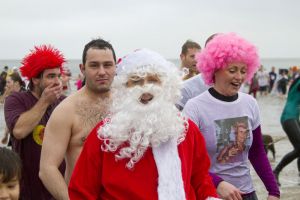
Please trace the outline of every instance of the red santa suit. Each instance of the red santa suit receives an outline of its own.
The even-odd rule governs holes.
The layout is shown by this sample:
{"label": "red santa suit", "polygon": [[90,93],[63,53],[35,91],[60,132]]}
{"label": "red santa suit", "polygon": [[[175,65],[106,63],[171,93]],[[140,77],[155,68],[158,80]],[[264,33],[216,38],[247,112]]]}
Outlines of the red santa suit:
{"label": "red santa suit", "polygon": [[[152,200],[172,199],[203,200],[209,197],[217,197],[216,191],[208,172],[210,165],[209,158],[206,149],[204,139],[196,126],[192,121],[188,121],[189,125],[185,138],[179,145],[175,142],[175,151],[170,150],[170,145],[161,144],[159,148],[148,148],[141,159],[135,164],[133,169],[127,169],[125,166],[129,159],[116,160],[115,156],[116,152],[105,152],[100,149],[103,141],[98,138],[97,132],[102,123],[98,124],[89,135],[75,167],[69,185],[69,194],[71,200],[110,200],[114,199],[123,200],[147,199]],[[176,160],[176,154],[178,159]]]}

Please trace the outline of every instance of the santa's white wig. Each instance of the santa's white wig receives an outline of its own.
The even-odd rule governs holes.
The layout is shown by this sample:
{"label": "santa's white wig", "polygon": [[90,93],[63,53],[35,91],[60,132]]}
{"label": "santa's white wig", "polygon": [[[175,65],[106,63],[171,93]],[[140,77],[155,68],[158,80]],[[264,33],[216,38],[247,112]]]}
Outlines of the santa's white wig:
{"label": "santa's white wig", "polygon": [[[98,130],[98,136],[103,141],[102,150],[112,152],[117,151],[116,158],[121,159],[128,158],[129,160],[126,166],[131,169],[137,161],[141,158],[149,146],[154,147],[158,146],[163,142],[176,138],[179,144],[184,139],[187,126],[187,119],[180,114],[175,106],[181,96],[180,90],[182,83],[182,75],[179,69],[172,63],[168,61],[157,53],[147,49],[139,49],[122,58],[117,65],[117,74],[112,85],[112,98],[113,102],[110,111],[109,117],[105,124]],[[132,77],[145,77],[150,74],[158,76],[160,80],[160,84],[154,84],[148,83],[142,86],[138,85],[133,87],[127,87],[126,84]],[[146,105],[140,102],[139,97],[144,93],[149,93],[153,95],[153,99]]]}

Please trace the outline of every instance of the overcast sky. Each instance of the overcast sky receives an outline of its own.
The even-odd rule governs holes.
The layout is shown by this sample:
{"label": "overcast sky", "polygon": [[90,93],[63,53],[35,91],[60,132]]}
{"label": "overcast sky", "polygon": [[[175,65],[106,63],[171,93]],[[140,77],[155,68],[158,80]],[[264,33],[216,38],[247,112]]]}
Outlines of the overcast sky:
{"label": "overcast sky", "polygon": [[101,37],[111,42],[115,48],[118,58],[135,49],[145,47],[159,52],[167,58],[178,58],[182,44],[189,38],[203,45],[207,37],[216,32],[235,32],[252,42],[259,48],[261,58],[300,58],[300,1],[296,0],[145,0],[50,0],[46,1],[40,0],[0,0],[0,59],[22,59],[34,45],[45,44],[51,44],[62,51],[67,59],[80,59],[84,45],[93,38]]}

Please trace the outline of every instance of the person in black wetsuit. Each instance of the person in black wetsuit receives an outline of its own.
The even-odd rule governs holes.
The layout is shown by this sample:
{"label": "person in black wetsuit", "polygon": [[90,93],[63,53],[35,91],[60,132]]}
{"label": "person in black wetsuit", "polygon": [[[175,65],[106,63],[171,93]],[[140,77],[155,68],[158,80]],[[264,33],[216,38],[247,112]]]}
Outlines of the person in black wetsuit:
{"label": "person in black wetsuit", "polygon": [[299,113],[300,99],[300,77],[298,77],[298,78],[294,80],[289,90],[287,99],[283,112],[281,116],[281,124],[283,129],[287,135],[294,149],[290,152],[286,154],[275,168],[273,172],[274,173],[277,180],[278,185],[280,185],[279,178],[279,174],[285,166],[292,162],[294,159],[298,158],[297,162],[298,170],[298,174],[300,178],[300,126],[299,117],[300,111]]}

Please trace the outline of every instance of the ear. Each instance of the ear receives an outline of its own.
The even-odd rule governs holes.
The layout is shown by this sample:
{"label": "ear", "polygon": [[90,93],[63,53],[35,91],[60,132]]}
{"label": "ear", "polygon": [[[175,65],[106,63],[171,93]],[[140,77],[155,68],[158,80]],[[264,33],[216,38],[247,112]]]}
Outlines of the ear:
{"label": "ear", "polygon": [[82,64],[79,65],[79,67],[81,72],[85,77],[85,66]]}
{"label": "ear", "polygon": [[180,54],[180,58],[182,61],[185,57],[185,55],[184,54]]}
{"label": "ear", "polygon": [[35,85],[39,84],[40,80],[40,78],[32,78],[32,83]]}

